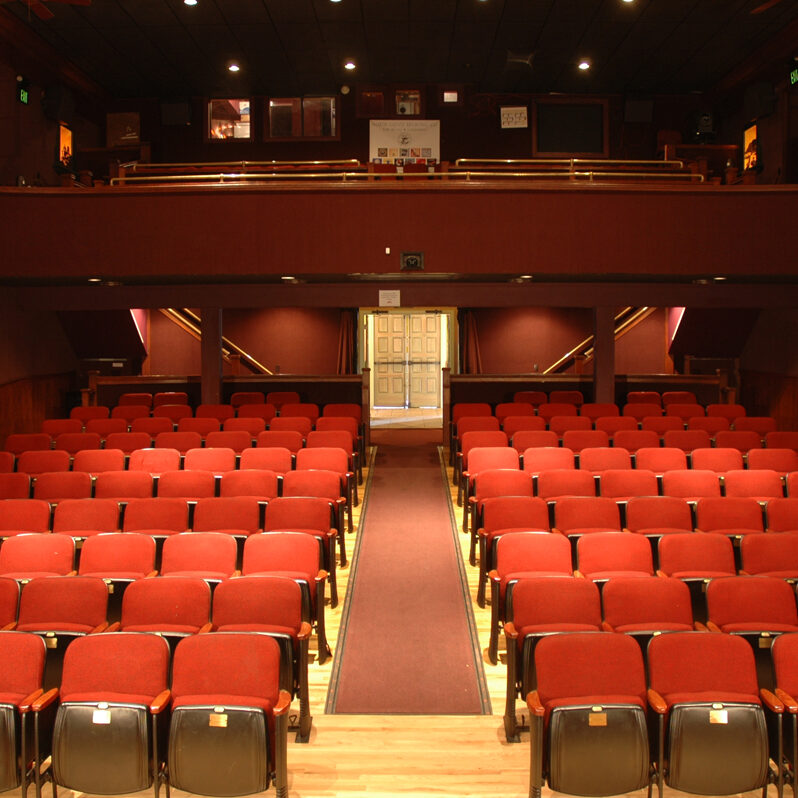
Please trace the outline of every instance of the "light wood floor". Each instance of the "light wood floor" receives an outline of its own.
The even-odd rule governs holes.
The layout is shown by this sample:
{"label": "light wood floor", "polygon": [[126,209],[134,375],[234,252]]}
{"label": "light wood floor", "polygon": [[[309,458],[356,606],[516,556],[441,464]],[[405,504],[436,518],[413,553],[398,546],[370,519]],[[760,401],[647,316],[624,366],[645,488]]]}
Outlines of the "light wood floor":
{"label": "light wood floor", "polygon": [[[463,798],[471,796],[498,796],[520,798],[528,794],[529,745],[528,734],[522,734],[520,743],[508,744],[504,739],[502,717],[504,707],[505,671],[503,663],[493,666],[483,660],[493,708],[493,715],[471,716],[325,715],[324,710],[333,659],[320,666],[314,659],[310,667],[311,703],[313,727],[309,744],[298,744],[290,735],[288,752],[289,792],[291,798],[352,798],[412,795]],[[468,537],[461,533],[459,537],[470,585],[476,623],[483,652],[487,649],[490,610],[476,607],[476,569],[467,565]],[[340,603],[336,609],[327,608],[327,631],[334,652],[348,579],[349,567],[338,571]],[[347,535],[347,550],[351,561],[357,534]],[[455,506],[456,522],[461,523],[461,509]],[[775,786],[769,787],[768,798],[776,798]],[[668,798],[684,795],[665,789]],[[152,792],[141,792],[134,798],[148,798]],[[172,795],[182,798],[185,794],[175,790]],[[544,796],[554,795],[549,789],[544,789]],[[430,657],[446,654],[432,651]],[[644,790],[633,795],[644,797]],[[760,792],[746,793],[753,798]],[[71,791],[60,789],[63,796]],[[451,485],[451,468],[447,471]]]}

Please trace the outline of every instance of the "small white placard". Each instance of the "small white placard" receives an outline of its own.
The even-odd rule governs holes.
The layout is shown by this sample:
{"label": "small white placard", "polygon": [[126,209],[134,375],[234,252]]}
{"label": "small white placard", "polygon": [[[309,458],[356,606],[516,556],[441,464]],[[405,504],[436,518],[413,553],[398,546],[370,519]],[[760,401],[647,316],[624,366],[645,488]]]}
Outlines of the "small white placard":
{"label": "small white placard", "polygon": [[528,113],[526,105],[517,107],[500,107],[500,113],[501,129],[512,128],[528,128]]}
{"label": "small white placard", "polygon": [[379,307],[399,307],[401,303],[400,300],[400,290],[379,290]]}

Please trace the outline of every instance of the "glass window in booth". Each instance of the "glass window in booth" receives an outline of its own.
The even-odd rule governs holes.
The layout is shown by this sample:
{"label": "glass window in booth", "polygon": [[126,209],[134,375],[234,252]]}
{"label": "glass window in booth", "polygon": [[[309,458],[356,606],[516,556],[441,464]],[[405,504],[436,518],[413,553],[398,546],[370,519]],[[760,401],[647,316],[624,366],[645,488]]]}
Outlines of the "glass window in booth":
{"label": "glass window in booth", "polygon": [[336,97],[293,97],[291,98],[271,98],[267,104],[268,114],[266,125],[268,138],[277,139],[310,138],[316,139],[333,138],[337,136]]}
{"label": "glass window in booth", "polygon": [[229,139],[251,139],[251,112],[249,99],[215,99],[209,101],[208,111],[208,134],[210,139],[218,140]]}

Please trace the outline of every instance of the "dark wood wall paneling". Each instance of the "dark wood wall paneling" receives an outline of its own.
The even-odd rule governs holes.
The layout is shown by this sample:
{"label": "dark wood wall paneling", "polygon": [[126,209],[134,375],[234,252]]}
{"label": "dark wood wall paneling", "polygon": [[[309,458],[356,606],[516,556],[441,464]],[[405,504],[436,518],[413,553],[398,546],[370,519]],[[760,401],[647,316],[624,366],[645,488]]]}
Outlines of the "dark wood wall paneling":
{"label": "dark wood wall paneling", "polygon": [[0,386],[0,407],[4,408],[0,416],[0,441],[4,441],[7,436],[12,433],[39,432],[44,418],[64,417],[67,413],[74,378],[74,374],[54,374],[21,379]]}

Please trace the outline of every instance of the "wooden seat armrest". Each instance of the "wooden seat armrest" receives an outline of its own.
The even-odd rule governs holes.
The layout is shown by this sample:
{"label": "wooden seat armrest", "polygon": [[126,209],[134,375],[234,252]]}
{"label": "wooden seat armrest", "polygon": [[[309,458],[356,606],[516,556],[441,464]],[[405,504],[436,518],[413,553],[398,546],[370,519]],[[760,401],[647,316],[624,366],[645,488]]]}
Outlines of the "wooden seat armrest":
{"label": "wooden seat armrest", "polygon": [[531,715],[538,717],[543,717],[545,713],[545,709],[540,701],[538,693],[536,690],[527,694],[526,699],[527,706]]}
{"label": "wooden seat armrest", "polygon": [[200,627],[197,634],[204,634],[209,633],[215,630],[215,627],[212,622],[207,622]]}
{"label": "wooden seat armrest", "polygon": [[115,621],[108,626],[106,630],[108,632],[115,632],[120,631],[121,627],[121,621]]}
{"label": "wooden seat armrest", "polygon": [[798,714],[798,701],[788,693],[782,689],[777,687],[775,690],[775,694],[784,706],[784,710],[792,714]]}
{"label": "wooden seat armrest", "polygon": [[708,620],[706,624],[707,628],[710,632],[715,632],[720,634],[721,630],[713,621],[709,620]]}
{"label": "wooden seat armrest", "polygon": [[236,569],[231,575],[233,577],[237,577],[241,576],[241,572],[240,569]]}
{"label": "wooden seat armrest", "polygon": [[611,624],[606,621],[602,621],[602,631],[613,632],[614,632],[614,628]]}
{"label": "wooden seat armrest", "polygon": [[704,623],[699,621],[695,621],[694,623],[694,627],[696,631],[700,631],[705,632],[710,631]]}
{"label": "wooden seat armrest", "polygon": [[59,692],[58,688],[52,688],[52,689],[43,694],[30,705],[30,709],[35,712],[39,712],[54,702],[58,698]]}
{"label": "wooden seat armrest", "polygon": [[621,531],[625,533],[631,533],[631,531],[628,527],[624,526]]}
{"label": "wooden seat armrest", "polygon": [[24,714],[30,711],[32,704],[42,696],[44,692],[42,688],[37,688],[36,690],[24,698],[18,707],[20,714]]}
{"label": "wooden seat armrest", "polygon": [[704,533],[702,532],[704,531],[697,527],[695,527],[694,530],[695,533]]}
{"label": "wooden seat armrest", "polygon": [[93,628],[88,634],[94,634],[104,632],[108,630],[109,625],[107,621],[104,621]]}
{"label": "wooden seat armrest", "polygon": [[16,627],[16,623],[17,622],[13,621],[2,627],[2,631],[7,631],[14,630]]}
{"label": "wooden seat armrest", "polygon": [[584,574],[579,570],[577,569],[575,570],[574,570],[573,574],[575,578],[580,578],[584,579],[585,578]]}
{"label": "wooden seat armrest", "polygon": [[517,640],[519,635],[515,627],[513,622],[507,622],[504,626],[504,632],[507,638],[510,639]]}
{"label": "wooden seat armrest", "polygon": [[501,579],[496,569],[493,569],[488,572],[488,577],[491,582],[500,583]]}
{"label": "wooden seat armrest", "polygon": [[748,576],[750,575],[746,570],[742,569],[741,568],[738,572],[738,575],[743,576]]}
{"label": "wooden seat armrest", "polygon": [[328,576],[328,572],[324,570],[320,570],[315,577],[315,580],[317,584],[324,582]]}
{"label": "wooden seat armrest", "polygon": [[647,691],[647,696],[649,704],[654,711],[658,714],[663,715],[667,714],[667,704],[658,692],[649,688]]}
{"label": "wooden seat armrest", "polygon": [[656,574],[658,577],[667,578],[668,574],[660,569],[657,569]]}
{"label": "wooden seat armrest", "polygon": [[155,715],[161,713],[168,707],[171,696],[171,692],[169,689],[165,689],[157,696],[153,700],[149,707],[150,713]]}
{"label": "wooden seat armrest", "polygon": [[488,533],[484,528],[480,527],[477,531],[477,536],[486,538],[488,537]]}
{"label": "wooden seat armrest", "polygon": [[65,575],[70,576],[76,576],[78,575],[78,571],[76,570],[72,570]]}
{"label": "wooden seat armrest", "polygon": [[551,530],[552,533],[562,535],[567,537],[567,535],[560,529],[556,527],[552,527]]}
{"label": "wooden seat armrest", "polygon": [[153,578],[158,576],[158,570],[153,570],[146,574],[145,575],[144,579],[145,578]]}
{"label": "wooden seat armrest", "polygon": [[298,634],[298,640],[302,640],[310,638],[312,632],[312,628],[310,623],[306,622],[302,622]]}
{"label": "wooden seat armrest", "polygon": [[333,538],[337,537],[338,533],[336,529],[332,528],[327,532],[327,537],[329,538]]}
{"label": "wooden seat armrest", "polygon": [[764,688],[760,688],[760,697],[766,707],[775,713],[782,714],[785,712],[785,705],[774,693],[769,690]]}
{"label": "wooden seat armrest", "polygon": [[276,716],[283,715],[287,713],[290,707],[291,699],[290,694],[284,690],[280,690],[278,700],[274,708],[273,713]]}

